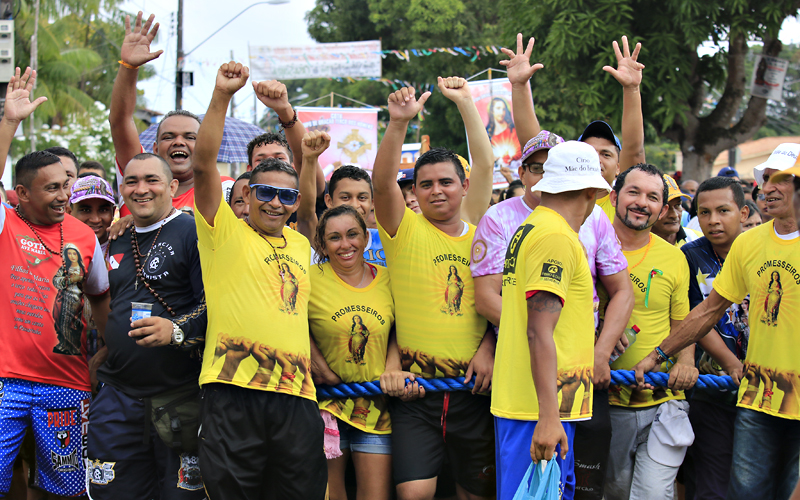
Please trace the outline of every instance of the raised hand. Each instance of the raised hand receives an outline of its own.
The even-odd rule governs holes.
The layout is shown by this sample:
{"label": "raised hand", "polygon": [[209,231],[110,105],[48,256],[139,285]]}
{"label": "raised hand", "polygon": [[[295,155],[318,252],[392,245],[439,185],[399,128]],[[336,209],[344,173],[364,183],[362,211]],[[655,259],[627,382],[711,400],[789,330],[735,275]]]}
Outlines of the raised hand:
{"label": "raised hand", "polygon": [[466,80],[459,77],[448,77],[446,78],[438,77],[438,87],[444,96],[456,103],[460,101],[472,101],[472,96]]}
{"label": "raised hand", "polygon": [[270,81],[252,82],[254,90],[257,97],[264,105],[273,110],[278,111],[285,108],[290,107],[286,85],[276,80],[268,80]]}
{"label": "raised hand", "polygon": [[216,79],[215,88],[227,94],[232,95],[244,86],[249,76],[249,69],[248,67],[234,61],[227,63],[223,63],[218,72]]}
{"label": "raised hand", "polygon": [[329,134],[323,131],[312,131],[307,133],[303,136],[302,145],[302,149],[303,157],[313,159],[319,157],[330,146],[331,138]]}
{"label": "raised hand", "polygon": [[425,103],[432,93],[426,91],[417,99],[415,95],[415,89],[412,87],[405,87],[389,95],[388,102],[388,108],[391,120],[408,122],[418,115],[424,107]]}
{"label": "raised hand", "polygon": [[150,46],[158,31],[159,27],[159,23],[152,24],[155,17],[153,13],[142,26],[142,12],[139,10],[133,29],[131,29],[130,16],[126,16],[125,21],[125,32],[126,34],[121,47],[121,60],[125,63],[132,66],[137,67],[141,66],[159,57],[163,53],[163,49],[156,52],[150,52]]}
{"label": "raised hand", "polygon": [[641,48],[641,43],[637,43],[632,54],[631,54],[627,37],[623,35],[622,40],[624,50],[620,51],[619,44],[614,40],[613,45],[617,61],[617,70],[609,66],[604,66],[603,70],[609,73],[625,88],[634,88],[639,86],[642,80],[642,70],[646,67],[637,61]]}
{"label": "raised hand", "polygon": [[47,97],[42,96],[31,102],[30,97],[36,78],[36,71],[32,71],[30,67],[26,68],[24,75],[20,76],[20,68],[16,67],[15,73],[8,84],[5,105],[4,119],[10,122],[17,123],[29,117],[38,106],[47,100]]}
{"label": "raised hand", "polygon": [[533,37],[531,37],[525,50],[523,52],[523,37],[521,33],[517,34],[517,48],[516,53],[506,48],[501,48],[501,51],[511,59],[503,60],[499,63],[507,68],[507,76],[512,85],[520,85],[528,82],[535,72],[543,68],[542,64],[538,63],[531,66],[530,59],[535,41]]}

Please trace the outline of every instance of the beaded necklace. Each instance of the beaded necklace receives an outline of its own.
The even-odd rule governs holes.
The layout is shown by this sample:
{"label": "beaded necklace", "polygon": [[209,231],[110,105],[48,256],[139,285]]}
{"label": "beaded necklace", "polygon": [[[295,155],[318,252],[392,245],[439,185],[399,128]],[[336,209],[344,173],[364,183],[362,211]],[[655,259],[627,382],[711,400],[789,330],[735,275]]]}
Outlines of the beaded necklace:
{"label": "beaded necklace", "polygon": [[18,204],[15,208],[17,214],[25,223],[35,236],[43,247],[52,255],[59,255],[62,259],[62,265],[66,270],[66,262],[63,256],[64,246],[63,221],[59,223],[60,237],[60,250],[57,252],[46,245],[41,237],[22,213]]}
{"label": "beaded necklace", "polygon": [[276,249],[284,249],[287,247],[288,243],[285,236],[281,233],[281,237],[283,240],[283,245],[279,247],[275,247],[268,239],[266,235],[252,225],[250,221],[249,216],[245,219],[249,227],[266,241],[272,249],[273,253],[275,257],[276,264],[278,265],[279,273],[282,283],[285,283],[285,272],[282,267],[279,261],[278,256]]}
{"label": "beaded necklace", "polygon": [[[143,267],[140,260],[142,256],[138,242],[135,224],[131,228],[131,244],[133,251],[134,261],[136,270],[135,289],[138,289],[138,282],[140,281],[171,315],[173,317],[177,316],[174,311],[158,293],[153,288],[145,278],[143,272]],[[161,224],[146,256],[144,256],[144,261],[147,262],[161,232],[170,216],[175,212],[175,208],[173,207]]]}

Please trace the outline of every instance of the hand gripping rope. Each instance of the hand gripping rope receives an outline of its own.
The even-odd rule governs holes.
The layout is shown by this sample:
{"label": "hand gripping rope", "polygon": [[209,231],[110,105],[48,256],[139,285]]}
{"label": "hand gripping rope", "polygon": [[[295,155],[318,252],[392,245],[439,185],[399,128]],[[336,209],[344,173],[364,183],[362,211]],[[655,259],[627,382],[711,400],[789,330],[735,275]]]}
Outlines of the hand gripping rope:
{"label": "hand gripping rope", "polygon": [[[329,399],[383,395],[379,381],[374,382],[352,383],[343,383],[332,386],[319,384],[316,388],[318,398]],[[428,392],[467,391],[471,391],[474,386],[474,381],[464,384],[464,377],[427,379],[419,377],[414,380]],[[739,391],[730,376],[700,375],[694,387],[709,391]],[[617,385],[628,386],[636,384],[634,372],[623,370],[611,370],[611,385]],[[655,386],[666,387],[669,377],[669,373],[657,372],[650,372],[644,374],[645,382]],[[407,384],[412,381],[406,379]]]}

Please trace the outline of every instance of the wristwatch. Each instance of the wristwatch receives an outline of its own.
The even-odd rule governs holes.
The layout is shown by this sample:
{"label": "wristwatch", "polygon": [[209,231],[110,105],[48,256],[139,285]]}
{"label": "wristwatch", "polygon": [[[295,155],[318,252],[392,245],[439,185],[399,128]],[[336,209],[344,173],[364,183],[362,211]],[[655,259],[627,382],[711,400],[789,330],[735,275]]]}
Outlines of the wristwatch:
{"label": "wristwatch", "polygon": [[177,323],[173,322],[173,330],[170,345],[181,345],[184,340],[184,334],[183,330],[179,327]]}

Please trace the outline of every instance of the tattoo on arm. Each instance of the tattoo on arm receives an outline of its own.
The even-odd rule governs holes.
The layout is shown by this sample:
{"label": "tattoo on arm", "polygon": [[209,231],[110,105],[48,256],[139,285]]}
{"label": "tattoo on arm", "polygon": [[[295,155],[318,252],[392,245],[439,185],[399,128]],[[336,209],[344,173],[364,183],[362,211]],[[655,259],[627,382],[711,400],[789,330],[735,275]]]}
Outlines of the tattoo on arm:
{"label": "tattoo on arm", "polygon": [[559,313],[563,308],[561,300],[558,296],[549,292],[539,291],[527,301],[527,306],[529,310],[532,309],[537,312],[554,313]]}

